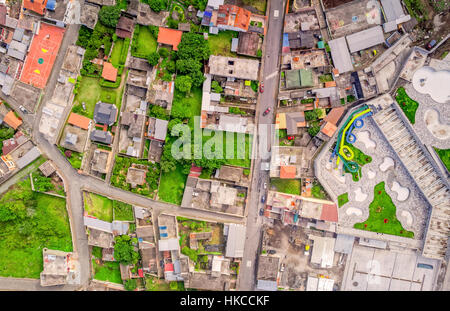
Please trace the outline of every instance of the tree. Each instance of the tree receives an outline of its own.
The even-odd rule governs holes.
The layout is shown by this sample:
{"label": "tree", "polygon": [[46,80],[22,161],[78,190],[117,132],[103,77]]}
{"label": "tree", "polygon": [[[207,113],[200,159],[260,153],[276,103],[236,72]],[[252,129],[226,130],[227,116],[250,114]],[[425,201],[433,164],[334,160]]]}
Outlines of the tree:
{"label": "tree", "polygon": [[186,59],[178,59],[176,62],[176,68],[178,72],[178,73],[185,74],[194,73],[192,72],[200,71],[202,66],[203,65],[199,62]]}
{"label": "tree", "polygon": [[166,58],[169,54],[169,52],[167,48],[162,47],[158,50],[158,54],[159,54],[161,58]]}
{"label": "tree", "polygon": [[190,76],[192,80],[192,86],[195,87],[200,87],[203,83],[205,79],[204,75],[200,70],[190,74]]}
{"label": "tree", "polygon": [[115,28],[117,24],[118,20],[120,16],[121,10],[118,6],[104,6],[100,9],[99,14],[99,21],[104,25],[108,27]]}
{"label": "tree", "polygon": [[127,291],[132,291],[136,289],[137,287],[137,283],[136,279],[130,279],[128,280],[127,280],[124,286]]}
{"label": "tree", "polygon": [[190,76],[182,76],[178,75],[175,80],[175,87],[180,91],[189,93],[192,86],[192,80]]}
{"label": "tree", "polygon": [[155,66],[158,64],[160,57],[158,53],[156,52],[154,52],[150,54],[147,59],[150,65]]}
{"label": "tree", "polygon": [[223,89],[216,80],[213,80],[211,84],[211,86],[217,94],[218,93],[222,93],[223,91]]}
{"label": "tree", "polygon": [[305,120],[308,121],[317,120],[318,118],[318,109],[313,109],[315,110],[305,111]]}
{"label": "tree", "polygon": [[33,194],[31,188],[26,186],[27,181],[29,180],[25,180],[14,186],[13,190],[7,192],[0,197],[0,222],[6,222],[25,219],[28,215],[28,208],[35,206],[35,202]]}
{"label": "tree", "polygon": [[175,61],[171,60],[167,63],[166,68],[169,73],[175,73],[176,71],[176,65]]}
{"label": "tree", "polygon": [[166,9],[167,7],[167,0],[148,0],[148,3],[150,7],[154,12],[158,13],[161,11]]}
{"label": "tree", "polygon": [[169,118],[168,114],[166,109],[156,105],[151,105],[150,110],[150,116],[153,117],[164,120],[168,120]]}
{"label": "tree", "polygon": [[139,256],[138,252],[134,251],[134,247],[132,244],[130,236],[126,235],[115,236],[114,255],[115,259],[121,263],[126,264],[136,264],[138,260]]}
{"label": "tree", "polygon": [[182,122],[182,120],[177,118],[173,118],[175,119],[170,120],[168,124],[168,132],[171,133],[172,129],[175,125],[183,123]]}
{"label": "tree", "polygon": [[211,54],[208,42],[204,39],[203,35],[198,34],[189,32],[190,33],[183,33],[181,41],[178,46],[178,50],[177,54],[179,59],[184,59],[189,60],[193,59],[199,61],[205,60],[209,59],[210,54]]}

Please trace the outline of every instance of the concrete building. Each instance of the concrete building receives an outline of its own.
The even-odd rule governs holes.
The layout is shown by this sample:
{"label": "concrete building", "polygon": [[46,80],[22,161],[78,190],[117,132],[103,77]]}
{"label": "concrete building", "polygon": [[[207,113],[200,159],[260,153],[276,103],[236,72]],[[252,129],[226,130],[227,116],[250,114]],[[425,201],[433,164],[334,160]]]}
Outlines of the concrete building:
{"label": "concrete building", "polygon": [[244,225],[232,224],[228,224],[224,230],[227,231],[226,237],[227,235],[226,249],[225,256],[233,258],[243,258],[245,240],[246,232],[246,228]]}
{"label": "concrete building", "polygon": [[225,77],[248,80],[258,80],[259,64],[258,60],[238,58],[211,55],[209,59],[209,74],[214,75]]}
{"label": "concrete building", "polygon": [[257,281],[256,287],[260,290],[275,291],[277,290],[277,282],[279,262],[281,260],[277,257],[268,256],[264,255],[260,255],[258,258]]}

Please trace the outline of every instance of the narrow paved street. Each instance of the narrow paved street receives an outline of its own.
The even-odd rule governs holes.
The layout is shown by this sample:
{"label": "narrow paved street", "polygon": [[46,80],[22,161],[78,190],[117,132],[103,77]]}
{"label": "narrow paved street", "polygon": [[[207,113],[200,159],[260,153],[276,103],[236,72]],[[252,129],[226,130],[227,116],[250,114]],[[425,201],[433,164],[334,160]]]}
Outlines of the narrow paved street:
{"label": "narrow paved street", "polygon": [[[277,103],[279,62],[285,6],[285,0],[277,0],[268,2],[270,13],[269,11],[268,30],[265,37],[265,49],[263,70],[262,74],[264,85],[264,91],[259,97],[259,102],[256,112],[257,124],[274,124],[274,111]],[[252,189],[250,195],[250,200],[248,207],[246,239],[244,250],[244,254],[239,275],[239,290],[255,290],[256,262],[260,243],[262,223],[262,218],[259,214],[260,207],[262,209],[261,197],[265,194],[264,183],[269,184],[269,172],[261,170],[261,159],[259,156],[253,160],[252,181]],[[270,142],[262,142],[257,137],[255,149],[259,150],[259,144],[268,145],[268,150],[270,150]],[[261,114],[270,107],[271,111],[265,116]],[[273,16],[275,9],[279,11],[278,17]]]}

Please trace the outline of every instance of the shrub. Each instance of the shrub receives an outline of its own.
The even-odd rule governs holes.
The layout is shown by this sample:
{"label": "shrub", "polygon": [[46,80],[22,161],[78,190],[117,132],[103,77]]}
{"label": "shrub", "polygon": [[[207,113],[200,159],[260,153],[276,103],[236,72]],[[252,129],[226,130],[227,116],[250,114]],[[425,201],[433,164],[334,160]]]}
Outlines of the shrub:
{"label": "shrub", "polygon": [[262,50],[260,49],[258,49],[256,56],[259,58],[263,57],[262,56]]}
{"label": "shrub", "polygon": [[117,24],[121,11],[119,7],[115,6],[104,6],[100,9],[99,14],[99,21],[104,25],[108,27],[114,28]]}
{"label": "shrub", "polygon": [[168,49],[163,47],[162,47],[158,50],[158,54],[159,54],[161,58],[165,58],[168,57],[169,53]]}
{"label": "shrub", "polygon": [[150,54],[147,58],[148,61],[150,65],[155,66],[158,64],[160,57],[158,53],[156,52],[154,52]]}
{"label": "shrub", "polygon": [[132,291],[136,289],[137,287],[137,283],[136,279],[130,279],[128,280],[127,280],[124,286],[127,291]]}

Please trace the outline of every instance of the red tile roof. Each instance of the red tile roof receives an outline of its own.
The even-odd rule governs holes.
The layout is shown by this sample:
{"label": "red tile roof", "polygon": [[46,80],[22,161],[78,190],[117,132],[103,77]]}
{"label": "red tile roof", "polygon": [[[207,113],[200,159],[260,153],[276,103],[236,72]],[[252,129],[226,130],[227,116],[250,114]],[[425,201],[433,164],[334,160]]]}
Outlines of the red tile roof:
{"label": "red tile roof", "polygon": [[280,178],[288,179],[292,179],[295,178],[296,172],[296,167],[294,166],[281,166],[280,169]]}
{"label": "red tile roof", "polygon": [[166,263],[164,266],[164,270],[165,272],[169,272],[173,271],[172,272],[174,271],[174,267],[172,263]]}
{"label": "red tile roof", "polygon": [[70,124],[81,128],[86,130],[90,127],[89,126],[91,119],[90,119],[86,117],[75,113],[71,113],[69,117],[68,122]]}
{"label": "red tile roof", "polygon": [[337,128],[335,125],[330,122],[327,122],[323,128],[322,127],[321,132],[328,136],[328,137],[332,137],[335,132],[336,132]]}
{"label": "red tile roof", "polygon": [[162,44],[171,45],[173,48],[173,50],[177,51],[178,44],[181,42],[182,33],[184,33],[182,31],[161,27],[159,27],[158,37],[157,42]]}
{"label": "red tile roof", "polygon": [[337,207],[334,203],[333,205],[329,204],[323,204],[320,219],[326,221],[334,222],[338,222],[338,212]]}
{"label": "red tile roof", "polygon": [[323,120],[331,123],[335,125],[337,125],[337,124],[344,113],[346,109],[345,107],[338,107],[331,109],[331,110],[324,118]]}
{"label": "red tile roof", "polygon": [[24,4],[23,6],[25,9],[33,11],[41,15],[44,15],[45,11],[45,8],[47,4],[47,0],[24,0],[23,3]]}
{"label": "red tile roof", "polygon": [[115,82],[117,78],[117,75],[118,71],[111,63],[107,62],[106,61],[103,65],[102,77],[106,80]]}
{"label": "red tile roof", "polygon": [[18,117],[17,118],[15,114],[11,109],[5,116],[3,121],[8,125],[14,129],[17,129],[22,123],[22,119],[21,121]]}
{"label": "red tile roof", "polygon": [[242,30],[247,31],[249,27],[250,22],[251,12],[247,10],[237,6],[233,5],[220,5],[218,12],[217,25],[223,25],[230,26],[242,29]]}

